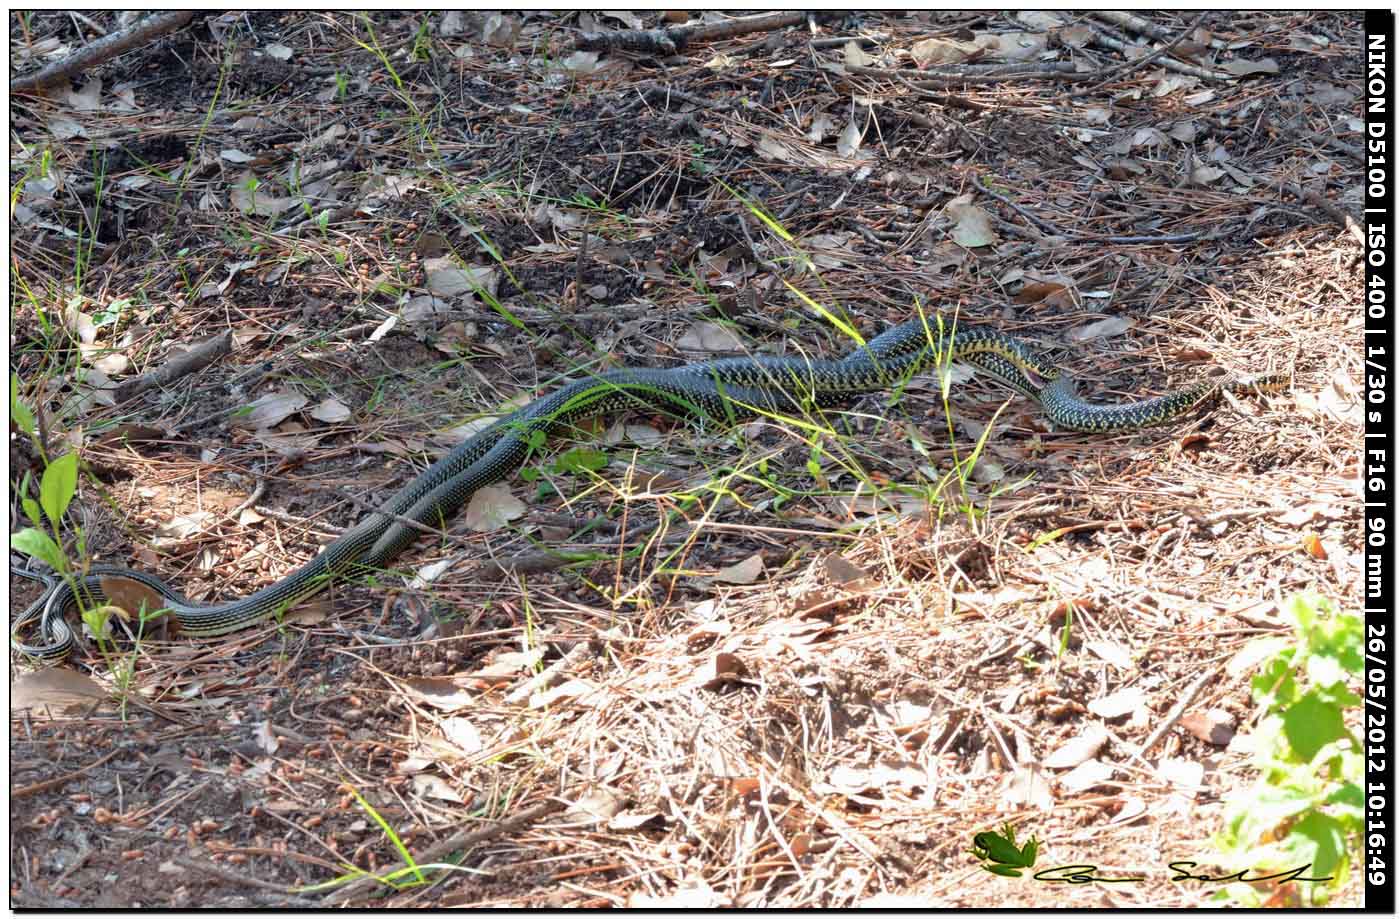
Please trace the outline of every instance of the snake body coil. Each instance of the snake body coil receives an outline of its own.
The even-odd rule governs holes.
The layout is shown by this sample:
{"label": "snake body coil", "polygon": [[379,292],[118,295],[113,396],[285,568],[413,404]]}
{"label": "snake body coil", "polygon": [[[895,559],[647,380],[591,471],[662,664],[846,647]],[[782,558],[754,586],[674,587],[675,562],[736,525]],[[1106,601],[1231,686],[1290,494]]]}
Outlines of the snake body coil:
{"label": "snake body coil", "polygon": [[[693,417],[731,421],[766,414],[781,415],[834,406],[858,394],[884,390],[935,364],[962,360],[989,372],[1040,405],[1049,420],[1059,428],[1095,432],[1130,430],[1166,423],[1225,391],[1278,388],[1284,381],[1274,376],[1203,383],[1154,399],[1108,406],[1085,403],[1075,395],[1073,383],[1021,341],[989,329],[944,329],[937,317],[915,319],[889,329],[840,360],[781,357],[725,358],[660,370],[632,369],[610,371],[573,382],[497,421],[452,450],[308,562],[278,582],[241,599],[212,605],[192,605],[158,578],[122,568],[93,569],[73,582],[15,571],[46,582],[51,588],[12,625],[12,649],[45,662],[63,659],[73,647],[74,635],[64,615],[73,608],[106,602],[106,578],[132,579],[158,592],[186,635],[215,636],[244,628],[286,611],[326,587],[336,577],[380,568],[417,538],[421,525],[438,526],[481,488],[519,469],[550,433],[592,415],[625,410],[662,410]],[[14,635],[38,618],[42,644],[24,644]]]}

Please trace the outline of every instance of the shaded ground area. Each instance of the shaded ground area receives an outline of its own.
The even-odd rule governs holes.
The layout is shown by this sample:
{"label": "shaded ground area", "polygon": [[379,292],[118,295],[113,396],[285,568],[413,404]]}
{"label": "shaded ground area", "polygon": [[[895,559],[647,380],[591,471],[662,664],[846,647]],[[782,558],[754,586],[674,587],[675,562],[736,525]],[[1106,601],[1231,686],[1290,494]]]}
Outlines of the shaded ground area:
{"label": "shaded ground area", "polygon": [[[283,576],[480,423],[574,377],[614,366],[665,366],[727,353],[836,355],[921,309],[1024,337],[1107,402],[1163,392],[1217,371],[1287,373],[1285,393],[1236,397],[1166,428],[1109,436],[1051,431],[1034,403],[959,367],[946,394],[933,374],[839,414],[715,430],[660,416],[607,419],[492,490],[380,577],[337,587],[284,622],[204,641],[175,637],[87,646],[61,669],[11,666],[11,904],[24,907],[461,906],[1200,905],[1219,888],[1170,882],[1169,860],[1213,862],[1223,803],[1253,778],[1237,739],[1256,716],[1247,678],[1229,664],[1252,637],[1288,631],[1279,605],[1306,589],[1355,610],[1360,570],[1360,241],[1360,16],[1349,13],[1160,13],[1148,20],[968,12],[832,18],[672,44],[583,49],[582,35],[674,26],[655,15],[254,13],[203,17],[47,93],[12,97],[11,365],[52,456],[77,447],[89,469],[67,518],[70,554],[159,573],[195,599],[242,596]],[[1055,887],[985,874],[969,852],[973,835],[1009,820],[1041,839],[1044,864],[1086,862],[1147,878],[1138,885]],[[11,31],[12,76],[35,69],[124,24],[115,13],[39,13]],[[202,369],[132,395],[118,387],[231,330],[232,351]],[[403,862],[382,820],[426,877],[288,892]],[[11,442],[12,520],[24,475],[44,469],[32,441]],[[37,595],[33,583],[11,577],[13,618]],[[1303,897],[1297,884],[1260,891],[1278,905]]]}

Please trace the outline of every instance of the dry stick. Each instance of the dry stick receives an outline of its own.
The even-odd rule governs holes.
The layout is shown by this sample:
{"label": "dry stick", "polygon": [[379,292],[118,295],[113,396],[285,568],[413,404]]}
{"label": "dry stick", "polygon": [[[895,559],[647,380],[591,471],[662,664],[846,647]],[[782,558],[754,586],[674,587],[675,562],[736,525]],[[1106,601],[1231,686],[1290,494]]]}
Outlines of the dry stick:
{"label": "dry stick", "polygon": [[898,69],[870,67],[862,65],[846,65],[848,73],[893,79],[906,80],[909,86],[921,89],[933,89],[962,84],[989,84],[1013,80],[1040,79],[1068,81],[1092,80],[1093,74],[1074,72],[1072,64],[1054,62],[1041,65],[969,65],[965,67],[944,67],[932,72],[921,74],[919,79],[907,80],[911,72]]}
{"label": "dry stick", "polygon": [[583,294],[585,266],[589,239],[589,232],[585,229],[582,234],[579,249],[576,257],[575,280],[575,312],[583,307]]}
{"label": "dry stick", "polygon": [[[415,860],[419,863],[431,863],[440,861],[455,851],[487,841],[514,831],[565,808],[566,802],[556,799],[550,799],[511,817],[484,828],[460,833],[429,849]],[[336,890],[323,899],[326,904],[342,903],[360,892],[360,888],[375,882],[373,878],[359,878]]]}
{"label": "dry stick", "polygon": [[71,781],[82,776],[115,757],[122,750],[118,747],[87,766],[66,774],[16,789],[10,792],[11,800],[52,789],[61,787]]}
{"label": "dry stick", "polygon": [[1356,220],[1342,209],[1315,192],[1305,189],[1297,184],[1284,182],[1281,187],[1290,194],[1299,199],[1307,202],[1322,210],[1347,229],[1350,234],[1357,244],[1365,247],[1365,235]]}
{"label": "dry stick", "polygon": [[976,176],[976,186],[978,190],[1005,204],[1046,232],[1054,236],[1065,237],[1070,237],[1071,235],[1033,214],[992,189],[987,183],[985,176]]}
{"label": "dry stick", "polygon": [[826,38],[815,38],[808,41],[811,47],[818,50],[830,48],[843,47],[850,42],[854,42],[863,47],[890,41],[892,37],[888,34],[882,33],[874,33],[869,35],[851,36],[838,36]]}
{"label": "dry stick", "polygon": [[[1233,79],[1233,75],[1227,73],[1214,71],[1194,65],[1184,63],[1171,58],[1164,58],[1161,63],[1165,68],[1186,74],[1212,80],[1225,81]],[[1122,52],[1126,54],[1133,46],[1116,38],[1103,29],[1090,24],[1096,43],[1108,48]]]}
{"label": "dry stick", "polygon": [[241,873],[236,872],[205,862],[181,856],[175,856],[171,860],[179,866],[211,875],[233,884],[244,885],[275,892],[287,898],[290,902],[303,905],[316,904],[315,900],[294,894],[286,885],[269,882]]}
{"label": "dry stick", "polygon": [[1062,238],[1069,242],[1126,245],[1146,245],[1180,243],[1196,241],[1206,235],[1202,230],[1179,234],[1159,236],[1150,235],[1128,236],[1096,236],[1066,233],[1022,208],[987,186],[983,176],[977,176],[975,184],[979,190],[1004,203],[1048,233]]}
{"label": "dry stick", "polygon": [[194,11],[187,10],[162,13],[150,16],[130,28],[106,36],[93,42],[69,56],[34,73],[11,81],[10,90],[11,94],[38,91],[56,84],[130,49],[144,44],[186,25],[194,17]]}
{"label": "dry stick", "polygon": [[[1161,41],[1166,41],[1170,39],[1170,30],[1130,13],[1122,11],[1096,11],[1090,14],[1102,20]],[[1229,44],[1220,38],[1211,38],[1209,42],[1210,46],[1218,50],[1225,50]]]}
{"label": "dry stick", "polygon": [[1206,685],[1219,675],[1222,667],[1216,666],[1204,673],[1186,690],[1178,704],[1171,710],[1163,721],[1136,752],[1135,756],[1145,759],[1146,755],[1176,723]]}
{"label": "dry stick", "polygon": [[589,642],[583,639],[577,643],[557,661],[508,694],[504,701],[508,704],[518,704],[528,700],[537,691],[548,688],[564,674],[578,664],[590,649]]}
{"label": "dry stick", "polygon": [[117,387],[113,394],[117,401],[124,401],[152,387],[165,384],[186,375],[197,371],[230,352],[232,345],[232,330],[198,344],[189,351],[170,360],[158,368],[127,380]]}
{"label": "dry stick", "polygon": [[1127,62],[1105,70],[1102,74],[1103,79],[1098,83],[1070,94],[1068,98],[1076,98],[1096,91],[1111,82],[1120,80],[1144,68],[1153,61],[1172,50],[1197,28],[1208,11],[1203,11],[1186,28],[1167,44],[1137,60]]}
{"label": "dry stick", "polygon": [[583,33],[574,47],[585,50],[622,50],[646,53],[674,54],[691,42],[723,39],[760,31],[768,31],[804,23],[809,15],[806,11],[790,11],[737,18],[723,23],[697,23],[650,30],[622,30],[605,33]]}

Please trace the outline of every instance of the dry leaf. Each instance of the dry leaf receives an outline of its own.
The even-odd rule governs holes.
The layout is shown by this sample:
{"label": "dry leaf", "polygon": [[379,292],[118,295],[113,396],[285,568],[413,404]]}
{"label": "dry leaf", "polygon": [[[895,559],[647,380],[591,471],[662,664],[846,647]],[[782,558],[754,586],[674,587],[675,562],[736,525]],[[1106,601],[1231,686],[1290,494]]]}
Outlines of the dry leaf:
{"label": "dry leaf", "polygon": [[854,117],[843,130],[837,141],[836,148],[838,155],[844,157],[852,157],[859,151],[863,137],[863,132]]}
{"label": "dry leaf", "polygon": [[957,243],[968,248],[975,248],[991,245],[999,241],[999,237],[993,229],[990,215],[975,205],[965,202],[969,200],[965,195],[947,204],[946,212],[956,222],[950,236]]}
{"label": "dry leaf", "polygon": [[858,767],[838,765],[831,770],[827,783],[813,782],[813,792],[820,794],[857,795],[872,792],[884,793],[885,789],[893,787],[909,792],[929,786],[929,776],[925,771],[911,765],[896,766],[878,765],[870,767]]}
{"label": "dry leaf", "polygon": [[1047,812],[1054,806],[1054,795],[1049,782],[1039,766],[1031,765],[1017,765],[1005,781],[1002,797],[1006,809],[1015,809],[1022,806]]}
{"label": "dry leaf", "polygon": [[288,389],[284,389],[259,398],[232,419],[232,423],[238,426],[258,430],[266,430],[279,424],[291,415],[301,410],[308,401],[307,397]]}
{"label": "dry leaf", "polygon": [[153,613],[166,607],[167,602],[162,594],[143,582],[130,578],[113,575],[105,575],[100,577],[101,588],[109,603],[135,616],[145,613]]}
{"label": "dry leaf", "polygon": [[[864,51],[858,42],[853,40],[846,43],[843,48],[844,64],[848,71],[861,67],[868,67],[874,64],[876,59]],[[811,138],[819,142],[821,137]]]}
{"label": "dry leaf", "polygon": [[866,570],[839,555],[833,554],[827,556],[825,560],[825,568],[827,576],[832,583],[838,585],[860,580],[870,576]]}
{"label": "dry leaf", "polygon": [[702,671],[700,684],[703,689],[713,690],[726,683],[738,682],[748,674],[748,668],[738,656],[729,652],[718,652],[713,657]]}
{"label": "dry leaf", "polygon": [[480,752],[484,747],[481,737],[473,723],[465,717],[453,717],[443,719],[438,723],[446,738],[466,755],[473,755]]}
{"label": "dry leaf", "polygon": [[734,584],[752,584],[764,573],[764,563],[761,555],[756,553],[742,561],[724,568],[717,572],[714,576],[714,580]]}
{"label": "dry leaf", "polygon": [[568,807],[562,816],[565,822],[574,825],[586,825],[609,821],[621,811],[626,801],[620,794],[606,787],[598,787],[588,792]]}
{"label": "dry leaf", "polygon": [[345,420],[350,417],[351,411],[348,406],[333,397],[327,397],[308,413],[311,417],[326,423],[337,423]]}
{"label": "dry leaf", "polygon": [[1191,173],[1191,179],[1192,183],[1200,185],[1206,185],[1217,180],[1221,177],[1226,174],[1224,169],[1202,165],[1194,168]]}
{"label": "dry leaf", "polygon": [[1060,777],[1059,781],[1064,788],[1072,793],[1081,793],[1106,782],[1112,778],[1114,767],[1096,759],[1091,759],[1079,765],[1069,772]]}
{"label": "dry leaf", "polygon": [[406,322],[418,322],[430,319],[449,311],[450,305],[446,300],[433,296],[421,295],[409,299],[400,310],[399,316]]}
{"label": "dry leaf", "polygon": [[1135,668],[1130,651],[1119,643],[1106,640],[1092,639],[1085,641],[1084,646],[1105,661],[1123,670],[1131,670]]}
{"label": "dry leaf", "polygon": [[910,55],[920,69],[926,69],[935,66],[965,62],[982,51],[978,44],[937,38],[930,38],[915,42],[910,48]]}
{"label": "dry leaf", "polygon": [[1079,765],[1095,757],[1099,751],[1107,742],[1109,738],[1107,730],[1100,725],[1090,724],[1079,735],[1061,746],[1043,760],[1043,766],[1053,769],[1068,769]]}
{"label": "dry leaf", "polygon": [[1127,317],[1111,317],[1088,324],[1070,331],[1066,337],[1071,341],[1077,343],[1120,334],[1134,327],[1137,323],[1134,319]]}
{"label": "dry leaf", "polygon": [[700,880],[688,886],[680,888],[673,894],[662,896],[654,896],[638,890],[630,894],[626,901],[627,908],[663,911],[682,910],[714,910],[734,906],[732,902],[712,889],[706,882]]}
{"label": "dry leaf", "polygon": [[1178,758],[1167,758],[1157,765],[1158,776],[1173,786],[1174,791],[1193,797],[1201,790],[1204,776],[1204,767],[1200,762]]}
{"label": "dry leaf", "polygon": [[743,341],[731,327],[715,322],[704,321],[695,323],[677,339],[676,346],[683,349],[701,351],[737,351],[743,349]]}
{"label": "dry leaf", "polygon": [[464,798],[444,779],[431,773],[422,772],[412,775],[411,781],[415,792],[419,795],[441,799],[461,804],[465,803]]}
{"label": "dry leaf", "polygon": [[[158,526],[156,531],[157,537],[163,537],[168,540],[183,540],[202,532],[207,524],[213,519],[214,515],[208,511],[197,511],[184,515],[177,515],[170,520]],[[159,544],[159,539],[152,542]]]}
{"label": "dry leaf", "polygon": [[1140,689],[1128,687],[1089,702],[1087,708],[1092,714],[1105,719],[1112,719],[1140,712],[1147,708],[1147,698]]}
{"label": "dry leaf", "polygon": [[468,349],[475,337],[476,328],[474,323],[469,325],[461,321],[445,324],[439,331],[433,343],[435,348],[450,355],[455,355]]}
{"label": "dry leaf", "polygon": [[819,143],[835,129],[835,122],[827,113],[819,113],[814,117],[806,134],[806,139],[814,143]]}
{"label": "dry leaf", "polygon": [[468,527],[475,532],[493,532],[505,526],[508,522],[523,516],[527,509],[525,504],[513,495],[509,487],[503,484],[495,484],[478,489],[473,495],[464,513],[463,520]]}
{"label": "dry leaf", "polygon": [[1258,61],[1253,61],[1238,59],[1229,62],[1221,66],[1222,69],[1236,76],[1244,76],[1257,73],[1276,74],[1280,71],[1277,62],[1271,58],[1265,58]]}
{"label": "dry leaf", "polygon": [[1179,722],[1183,728],[1202,741],[1218,746],[1228,745],[1235,735],[1236,721],[1233,715],[1221,709],[1215,708],[1205,711],[1193,711],[1183,715]]}
{"label": "dry leaf", "polygon": [[19,675],[10,683],[11,707],[12,713],[29,708],[41,713],[46,709],[63,712],[92,706],[95,701],[103,700],[108,697],[107,691],[89,677],[65,667],[53,667]]}
{"label": "dry leaf", "polygon": [[327,620],[333,611],[334,605],[330,597],[323,594],[303,601],[285,615],[282,620],[284,624],[291,625],[314,626]]}
{"label": "dry leaf", "polygon": [[1024,61],[1036,59],[1047,48],[1047,39],[1043,33],[1027,32],[1003,32],[999,33],[981,33],[976,36],[976,46],[984,51],[987,59],[1005,61]]}
{"label": "dry leaf", "polygon": [[487,267],[457,268],[453,267],[430,271],[426,279],[426,287],[431,294],[441,297],[453,297],[482,290],[494,297],[499,279],[499,273],[495,268]]}
{"label": "dry leaf", "polygon": [[253,732],[254,741],[261,750],[268,754],[275,753],[280,745],[280,741],[272,731],[270,722],[260,721],[255,724]]}
{"label": "dry leaf", "polygon": [[465,689],[453,680],[440,678],[413,678],[402,681],[403,688],[421,701],[441,710],[452,711],[475,704],[476,696]]}

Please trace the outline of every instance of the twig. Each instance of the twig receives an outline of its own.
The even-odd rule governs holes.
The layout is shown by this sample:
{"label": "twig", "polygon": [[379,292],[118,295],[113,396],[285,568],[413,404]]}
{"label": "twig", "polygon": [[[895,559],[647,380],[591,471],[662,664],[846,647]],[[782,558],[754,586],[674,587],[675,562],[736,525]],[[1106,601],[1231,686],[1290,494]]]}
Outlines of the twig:
{"label": "twig", "polygon": [[558,569],[582,560],[562,551],[539,551],[521,553],[504,559],[484,561],[471,575],[479,580],[492,581],[499,580],[514,574],[537,574]]}
{"label": "twig", "polygon": [[48,88],[130,49],[144,44],[186,25],[194,17],[194,11],[187,10],[161,13],[147,17],[130,28],[100,38],[69,56],[36,72],[10,81],[11,94],[31,92]]}
{"label": "twig", "polygon": [[[1102,20],[1164,42],[1170,38],[1170,31],[1152,22],[1130,13],[1122,11],[1095,11],[1090,14]],[[1211,38],[1208,45],[1220,51],[1225,49],[1229,46],[1224,40],[1217,38]]]}
{"label": "twig", "polygon": [[1120,245],[1150,245],[1193,242],[1206,235],[1204,231],[1197,231],[1167,236],[1140,235],[1136,236],[1100,236],[1066,233],[1021,207],[993,190],[987,185],[985,176],[977,176],[975,185],[979,190],[1007,205],[1045,232],[1073,243],[1111,244]]}
{"label": "twig", "polygon": [[1068,98],[1076,98],[1096,91],[1111,82],[1121,80],[1142,69],[1161,56],[1170,52],[1198,27],[1208,12],[1204,9],[1187,27],[1168,43],[1141,58],[1109,68],[1102,72],[1102,80],[1094,85],[1071,93]]}
{"label": "twig", "polygon": [[87,766],[66,774],[12,790],[9,795],[12,800],[45,791],[61,787],[69,782],[82,776],[110,760],[123,751],[119,748],[113,750]]}
{"label": "twig", "polygon": [[1281,187],[1291,195],[1316,207],[1329,215],[1346,229],[1357,243],[1364,248],[1365,244],[1365,234],[1356,220],[1342,209],[1315,192],[1306,189],[1294,183],[1282,182]]}
{"label": "twig", "polygon": [[842,48],[850,42],[854,42],[863,47],[877,45],[891,40],[891,36],[884,33],[874,33],[869,35],[853,36],[836,36],[825,38],[812,38],[809,43],[812,48],[820,50],[830,48]]}
{"label": "twig", "polygon": [[199,370],[230,352],[232,345],[232,330],[198,344],[190,350],[168,361],[160,367],[125,381],[114,390],[114,396],[117,401],[124,401],[154,386],[163,385],[181,377]]}
{"label": "twig", "polygon": [[575,274],[575,301],[574,306],[576,311],[582,308],[583,302],[584,274],[589,238],[589,232],[585,229],[582,234],[579,248],[576,259]]}
{"label": "twig", "polygon": [[1146,755],[1176,723],[1182,716],[1188,706],[1192,704],[1204,687],[1218,676],[1222,668],[1217,665],[1204,673],[1185,691],[1180,700],[1168,714],[1156,730],[1152,733],[1135,754],[1138,758],[1145,758]]}
{"label": "twig", "polygon": [[293,893],[291,889],[284,885],[266,881],[244,874],[235,872],[210,863],[181,856],[175,856],[170,860],[179,866],[213,876],[233,884],[247,886],[275,892],[287,898],[288,902],[300,905],[315,905],[316,901]]}
{"label": "twig", "polygon": [[1186,233],[1156,236],[1155,235],[1097,236],[1084,235],[1072,237],[1070,241],[1080,243],[1101,243],[1119,245],[1147,245],[1183,243],[1196,241],[1208,235],[1206,231],[1192,231]]}
{"label": "twig", "polygon": [[1079,81],[1093,78],[1092,74],[1076,72],[1073,64],[1065,62],[1053,62],[1039,65],[970,65],[942,67],[934,71],[920,74],[918,79],[908,79],[912,72],[896,69],[871,67],[862,65],[847,65],[846,69],[848,73],[877,77],[906,80],[911,87],[922,89],[937,89],[960,84],[989,84],[1015,80],[1043,79],[1065,81]]}
{"label": "twig", "polygon": [[[1184,63],[1172,58],[1166,58],[1161,61],[1163,67],[1182,73],[1210,80],[1225,81],[1233,79],[1232,74],[1214,71],[1194,65]],[[1102,28],[1089,23],[1090,27],[1093,32],[1095,42],[1109,49],[1119,51],[1125,54],[1134,46],[1115,37]],[[1094,75],[1086,75],[1092,79]]]}
{"label": "twig", "polygon": [[90,28],[94,33],[100,37],[104,37],[109,34],[106,28],[102,26],[94,20],[80,12],[68,9],[67,13],[76,23],[80,22]]}
{"label": "twig", "polygon": [[[568,803],[558,799],[550,799],[509,818],[476,830],[462,832],[430,848],[415,860],[422,863],[438,862],[455,852],[515,831],[565,808]],[[344,903],[368,885],[375,883],[374,878],[359,878],[335,890],[324,898],[326,904]]]}
{"label": "twig", "polygon": [[508,704],[518,704],[528,700],[534,693],[551,685],[565,672],[573,668],[586,654],[590,647],[588,641],[579,641],[564,656],[506,696],[504,701]]}
{"label": "twig", "polygon": [[804,11],[789,11],[742,17],[719,23],[696,23],[649,30],[621,30],[604,33],[583,33],[574,46],[584,50],[623,50],[642,53],[673,55],[691,42],[719,40],[759,31],[767,31],[802,24],[810,14]]}
{"label": "twig", "polygon": [[1071,235],[1033,214],[992,189],[988,184],[986,176],[977,176],[976,186],[978,190],[990,196],[1003,203],[1044,231],[1054,236],[1067,237]]}

